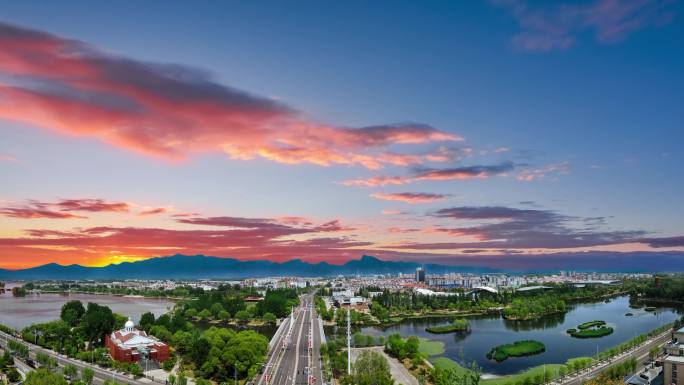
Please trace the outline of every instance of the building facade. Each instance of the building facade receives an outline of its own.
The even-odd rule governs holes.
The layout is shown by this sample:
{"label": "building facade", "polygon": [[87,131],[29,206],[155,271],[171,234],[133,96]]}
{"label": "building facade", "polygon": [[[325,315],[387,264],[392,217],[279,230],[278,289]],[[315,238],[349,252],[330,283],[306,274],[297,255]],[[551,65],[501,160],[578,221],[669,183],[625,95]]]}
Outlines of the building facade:
{"label": "building facade", "polygon": [[425,271],[423,268],[419,267],[416,269],[415,278],[416,282],[425,282],[426,280]]}
{"label": "building facade", "polygon": [[664,372],[664,385],[684,385],[684,327],[675,332],[671,343],[665,346],[665,352],[667,355],[663,362]]}
{"label": "building facade", "polygon": [[149,336],[143,331],[135,329],[133,322],[129,319],[126,323],[124,329],[118,330],[106,336],[105,342],[111,356],[114,360],[122,362],[138,362],[144,359],[160,362],[163,362],[169,359],[170,355],[169,346],[154,337]]}

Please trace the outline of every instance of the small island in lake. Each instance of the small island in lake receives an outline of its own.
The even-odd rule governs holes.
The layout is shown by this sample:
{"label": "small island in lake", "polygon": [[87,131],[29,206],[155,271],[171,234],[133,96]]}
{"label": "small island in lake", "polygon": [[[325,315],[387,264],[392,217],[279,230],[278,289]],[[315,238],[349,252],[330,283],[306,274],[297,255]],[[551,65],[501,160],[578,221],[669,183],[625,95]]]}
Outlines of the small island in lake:
{"label": "small island in lake", "polygon": [[575,338],[598,338],[603,337],[609,335],[613,333],[614,329],[611,327],[606,326],[606,322],[601,320],[592,321],[583,323],[577,326],[577,328],[568,329],[567,332],[570,335]]}
{"label": "small island in lake", "polygon": [[497,346],[490,351],[487,355],[487,359],[492,359],[498,362],[501,362],[511,357],[521,357],[534,355],[542,353],[545,351],[545,345],[539,341],[529,340],[524,340],[522,341],[517,341],[511,344],[506,344]]}
{"label": "small island in lake", "polygon": [[443,334],[455,332],[470,332],[470,325],[467,319],[456,319],[450,324],[431,327],[426,328],[425,330],[430,333],[437,334]]}

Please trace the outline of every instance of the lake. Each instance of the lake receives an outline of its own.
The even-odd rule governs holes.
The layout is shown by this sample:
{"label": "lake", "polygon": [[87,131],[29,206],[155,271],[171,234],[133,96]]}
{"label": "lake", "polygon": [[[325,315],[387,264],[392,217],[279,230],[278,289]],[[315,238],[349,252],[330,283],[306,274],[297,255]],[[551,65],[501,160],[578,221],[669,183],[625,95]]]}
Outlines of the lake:
{"label": "lake", "polygon": [[110,307],[113,312],[128,316],[137,322],[143,313],[150,311],[157,317],[172,309],[175,304],[172,300],[105,295],[83,294],[51,294],[29,295],[22,297],[14,297],[10,292],[0,296],[0,323],[16,329],[20,329],[31,324],[51,321],[59,318],[62,305],[70,300],[80,300],[86,306],[89,301]]}
{"label": "lake", "polygon": [[[629,308],[629,296],[612,298],[608,303],[604,302],[572,305],[569,312],[532,321],[507,321],[498,316],[468,318],[473,332],[466,334],[432,334],[425,331],[426,327],[450,323],[454,318],[428,318],[407,320],[385,329],[374,327],[364,327],[360,332],[377,336],[398,333],[405,337],[413,335],[430,339],[443,341],[445,345],[445,356],[462,363],[476,361],[485,373],[499,375],[511,374],[535,366],[552,363],[563,363],[570,358],[581,356],[591,356],[602,350],[611,347],[670,322],[674,321],[680,317],[676,310],[662,307],[653,312]],[[500,363],[488,360],[485,356],[493,346],[528,339],[537,340],[545,344],[547,350],[540,355],[518,358],[511,358]],[[587,321],[604,320],[615,330],[613,334],[602,338],[592,339],[577,339],[569,336],[565,331]],[[632,317],[624,316],[629,312],[634,313]],[[337,331],[344,334],[344,328]]]}

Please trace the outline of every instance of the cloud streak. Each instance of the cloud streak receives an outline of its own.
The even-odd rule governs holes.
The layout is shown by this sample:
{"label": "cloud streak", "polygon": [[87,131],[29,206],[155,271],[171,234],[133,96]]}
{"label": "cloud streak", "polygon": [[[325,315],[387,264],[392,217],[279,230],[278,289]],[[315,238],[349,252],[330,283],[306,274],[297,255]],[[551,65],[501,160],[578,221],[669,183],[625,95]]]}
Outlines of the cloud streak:
{"label": "cloud streak", "polygon": [[532,5],[528,0],[493,0],[492,2],[509,10],[520,26],[522,30],[511,39],[514,48],[526,51],[541,51],[564,50],[574,46],[579,35],[586,32],[592,33],[599,44],[608,44],[622,41],[631,34],[648,27],[661,26],[670,23],[675,15],[671,5],[676,2],[668,0],[600,0],[586,1],[582,3],[554,2],[547,6]]}
{"label": "cloud streak", "polygon": [[444,132],[425,124],[411,122],[350,128],[333,126],[315,122],[296,109],[278,101],[258,96],[217,82],[206,72],[180,65],[145,62],[105,52],[80,41],[69,39],[0,22],[0,73],[10,80],[0,84],[0,118],[15,120],[73,136],[91,137],[117,147],[155,157],[176,160],[183,159],[195,153],[223,151],[232,159],[246,160],[260,158],[287,164],[309,163],[324,166],[339,164],[357,165],[376,170],[387,164],[412,163],[407,156],[386,152],[386,148],[400,144],[416,144],[463,140],[460,136]]}
{"label": "cloud streak", "polygon": [[88,218],[84,216],[74,214],[71,212],[129,212],[129,207],[128,203],[122,202],[109,202],[102,199],[65,199],[55,202],[43,202],[35,200],[30,200],[27,204],[18,206],[8,206],[0,208],[0,215],[13,218],[28,219],[36,219],[40,218],[55,219],[63,219]]}
{"label": "cloud streak", "polygon": [[405,193],[374,193],[370,195],[371,197],[382,200],[393,201],[397,201],[412,204],[426,203],[430,203],[440,201],[448,198],[450,195],[443,194],[423,193],[403,192]]}
{"label": "cloud streak", "polygon": [[[451,227],[441,227],[433,229],[433,231],[458,237],[459,241],[451,242],[409,244],[399,247],[410,249],[431,249],[499,248],[518,249],[560,249],[590,247],[606,245],[613,245],[632,242],[640,242],[646,232],[640,230],[626,231],[610,231],[600,229],[598,225],[604,223],[601,219],[572,217],[548,210],[528,209],[521,209],[502,206],[466,206],[441,209],[431,215],[438,218],[446,218],[475,224],[471,226]],[[464,238],[476,240],[464,240]]]}
{"label": "cloud streak", "polygon": [[498,164],[492,165],[479,165],[439,169],[429,168],[417,169],[411,176],[376,176],[365,178],[360,178],[347,180],[340,183],[346,186],[376,187],[390,185],[403,185],[421,181],[469,180],[470,179],[484,179],[498,175],[504,175],[509,172],[514,170],[515,166],[512,162],[509,161]]}

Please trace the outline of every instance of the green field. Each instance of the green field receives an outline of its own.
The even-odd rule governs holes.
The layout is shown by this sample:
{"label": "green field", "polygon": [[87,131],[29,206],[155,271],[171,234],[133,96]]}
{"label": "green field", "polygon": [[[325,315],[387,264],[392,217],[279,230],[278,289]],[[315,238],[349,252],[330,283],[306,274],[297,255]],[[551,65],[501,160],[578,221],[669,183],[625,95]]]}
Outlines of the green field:
{"label": "green field", "polygon": [[419,351],[429,356],[439,355],[444,353],[445,349],[444,343],[440,341],[431,340],[423,338],[420,338]]}
{"label": "green field", "polygon": [[543,343],[532,340],[524,340],[522,341],[517,341],[511,344],[507,344],[496,346],[487,354],[487,358],[500,362],[512,357],[520,357],[539,354],[545,351],[545,347]]}

